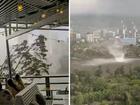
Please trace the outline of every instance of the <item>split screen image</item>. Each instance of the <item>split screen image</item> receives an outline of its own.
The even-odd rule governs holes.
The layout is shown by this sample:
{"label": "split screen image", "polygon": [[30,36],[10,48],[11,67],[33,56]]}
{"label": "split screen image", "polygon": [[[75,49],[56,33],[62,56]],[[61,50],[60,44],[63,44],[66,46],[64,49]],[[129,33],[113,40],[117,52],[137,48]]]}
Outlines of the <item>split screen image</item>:
{"label": "split screen image", "polygon": [[2,0],[0,3],[0,45],[0,105],[68,105],[140,105],[140,12],[139,0],[22,0],[17,2],[13,0],[10,5],[5,7],[1,5],[8,5],[10,0]]}

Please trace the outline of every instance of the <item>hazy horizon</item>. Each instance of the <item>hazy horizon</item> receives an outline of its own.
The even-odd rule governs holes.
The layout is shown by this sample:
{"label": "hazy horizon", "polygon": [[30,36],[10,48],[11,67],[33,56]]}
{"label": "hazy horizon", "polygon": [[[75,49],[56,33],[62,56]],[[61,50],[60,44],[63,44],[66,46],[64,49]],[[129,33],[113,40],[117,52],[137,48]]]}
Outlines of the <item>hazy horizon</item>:
{"label": "hazy horizon", "polygon": [[132,22],[136,25],[136,26],[140,31],[140,17],[129,17],[119,16],[103,15],[82,15],[84,14],[80,15],[78,14],[76,15],[72,15],[71,18],[71,30],[78,33],[85,34],[88,32],[93,32],[94,30],[103,29],[113,29],[117,30],[120,26],[121,25],[121,21],[123,20],[125,25],[130,26]]}

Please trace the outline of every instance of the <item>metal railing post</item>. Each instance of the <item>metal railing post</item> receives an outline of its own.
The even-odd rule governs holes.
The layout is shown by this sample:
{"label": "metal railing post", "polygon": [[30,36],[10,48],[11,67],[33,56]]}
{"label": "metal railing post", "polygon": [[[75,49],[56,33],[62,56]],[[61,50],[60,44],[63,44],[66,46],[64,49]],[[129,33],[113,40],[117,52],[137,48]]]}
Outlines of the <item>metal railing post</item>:
{"label": "metal railing post", "polygon": [[50,78],[49,77],[45,77],[45,81],[46,89],[46,93],[47,99],[52,99],[52,94],[50,88]]}
{"label": "metal railing post", "polygon": [[6,38],[6,42],[7,54],[7,58],[8,64],[9,74],[9,78],[12,78],[12,72],[11,69],[12,71],[11,66],[12,68],[11,64],[10,57],[9,44],[7,39]]}

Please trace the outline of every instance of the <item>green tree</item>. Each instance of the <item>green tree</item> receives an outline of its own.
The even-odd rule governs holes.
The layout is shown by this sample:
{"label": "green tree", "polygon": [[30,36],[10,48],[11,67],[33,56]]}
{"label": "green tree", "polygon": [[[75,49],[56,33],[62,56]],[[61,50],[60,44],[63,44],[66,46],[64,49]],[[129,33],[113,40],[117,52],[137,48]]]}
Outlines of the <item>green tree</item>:
{"label": "green tree", "polygon": [[100,77],[101,76],[103,72],[101,66],[98,66],[98,68],[95,72],[94,74],[96,74],[94,75]]}
{"label": "green tree", "polygon": [[84,98],[82,94],[82,93],[79,92],[76,96],[75,96],[73,101],[75,105],[82,105],[84,102]]}
{"label": "green tree", "polygon": [[123,76],[125,74],[124,70],[124,66],[123,65],[119,67],[115,70],[114,74],[115,72],[115,76]]}

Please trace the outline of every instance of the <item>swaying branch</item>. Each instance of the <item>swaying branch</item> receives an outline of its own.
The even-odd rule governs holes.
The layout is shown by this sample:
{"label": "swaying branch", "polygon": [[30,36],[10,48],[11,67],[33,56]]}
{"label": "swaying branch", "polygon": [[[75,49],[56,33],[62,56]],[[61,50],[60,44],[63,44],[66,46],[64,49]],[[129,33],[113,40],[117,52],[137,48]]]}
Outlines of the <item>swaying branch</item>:
{"label": "swaying branch", "polygon": [[[21,60],[23,59],[24,55],[22,55],[19,60],[15,68],[13,69],[16,70],[17,69],[19,65]],[[25,53],[29,52],[32,48],[33,46],[34,48],[34,45],[30,47]]]}

